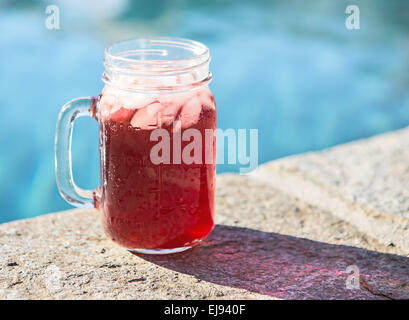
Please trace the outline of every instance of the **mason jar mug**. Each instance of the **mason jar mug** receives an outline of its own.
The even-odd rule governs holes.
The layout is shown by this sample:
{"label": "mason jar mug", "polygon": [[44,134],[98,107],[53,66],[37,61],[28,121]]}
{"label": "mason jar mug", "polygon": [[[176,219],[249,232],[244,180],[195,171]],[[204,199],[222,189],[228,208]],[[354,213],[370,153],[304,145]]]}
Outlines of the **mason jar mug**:
{"label": "mason jar mug", "polygon": [[[57,123],[55,147],[56,180],[60,192],[66,201],[77,207],[95,207],[99,210],[105,232],[115,242],[132,251],[149,254],[156,254],[180,252],[190,248],[207,237],[214,225],[215,172],[216,164],[216,104],[208,85],[212,78],[209,68],[210,55],[208,48],[199,42],[176,38],[129,39],[106,47],[104,61],[105,69],[102,78],[106,85],[98,97],[84,97],[75,99],[62,106]],[[71,165],[71,139],[74,120],[81,116],[93,116],[99,124],[100,168],[101,186],[94,190],[83,190],[74,183]]]}

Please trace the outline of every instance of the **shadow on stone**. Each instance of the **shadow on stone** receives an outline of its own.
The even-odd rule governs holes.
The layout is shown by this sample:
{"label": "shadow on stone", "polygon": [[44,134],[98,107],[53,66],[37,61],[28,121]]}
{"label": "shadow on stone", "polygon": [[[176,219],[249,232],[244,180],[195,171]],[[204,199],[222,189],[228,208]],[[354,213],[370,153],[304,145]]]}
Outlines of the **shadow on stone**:
{"label": "shadow on stone", "polygon": [[[159,256],[139,255],[143,259],[178,272],[192,275],[198,279],[230,287],[249,290],[253,292],[285,299],[396,299],[409,298],[409,259],[402,256],[380,253],[354,247],[328,244],[280,234],[264,232],[246,228],[217,225],[205,242],[188,252],[172,255]],[[347,273],[346,268],[351,265],[356,265],[359,269],[359,289],[347,289],[347,282],[352,284],[353,273]]]}

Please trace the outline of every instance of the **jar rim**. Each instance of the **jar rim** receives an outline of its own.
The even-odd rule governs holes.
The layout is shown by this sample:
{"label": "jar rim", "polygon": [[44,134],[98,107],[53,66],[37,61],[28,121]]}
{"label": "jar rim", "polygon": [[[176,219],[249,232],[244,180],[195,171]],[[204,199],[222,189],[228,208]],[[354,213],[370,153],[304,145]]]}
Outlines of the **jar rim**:
{"label": "jar rim", "polygon": [[137,90],[181,90],[185,87],[197,87],[207,84],[211,79],[211,74],[209,71],[210,55],[208,47],[197,41],[183,38],[173,37],[151,37],[149,38],[136,38],[116,42],[106,47],[104,60],[105,70],[102,78],[105,83],[112,85],[112,80],[122,76],[137,79],[157,78],[168,79],[172,81],[178,78],[177,82],[171,86],[158,88],[141,84],[125,88],[132,91]]}
{"label": "jar rim", "polygon": [[[115,42],[106,47],[104,51],[105,57],[104,65],[117,61],[133,64],[142,64],[146,65],[153,64],[159,64],[163,65],[170,64],[179,64],[187,62],[197,61],[198,65],[209,59],[209,48],[202,43],[197,41],[184,38],[174,37],[147,37],[145,38],[134,38]],[[153,47],[160,45],[167,45],[170,49],[175,48],[184,49],[186,53],[190,52],[193,53],[191,57],[179,58],[157,59],[141,59],[129,58],[128,55],[133,54],[143,58],[144,53],[153,55],[155,51],[157,56],[168,56],[166,50],[167,49],[154,49]],[[127,46],[135,48],[124,50]],[[117,53],[113,51],[118,50]]]}

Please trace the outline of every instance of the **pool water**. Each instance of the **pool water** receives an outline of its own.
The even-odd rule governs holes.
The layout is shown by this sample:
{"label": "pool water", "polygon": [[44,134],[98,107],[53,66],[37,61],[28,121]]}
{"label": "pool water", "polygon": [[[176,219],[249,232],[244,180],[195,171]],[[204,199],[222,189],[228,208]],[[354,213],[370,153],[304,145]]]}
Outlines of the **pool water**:
{"label": "pool water", "polygon": [[[68,1],[52,1],[60,8],[60,30],[48,30],[45,25],[47,1],[6,1],[0,3],[0,111],[0,180],[1,222],[35,216],[54,211],[70,208],[58,194],[54,173],[54,129],[59,109],[67,101],[77,96],[97,95],[104,85],[100,79],[104,47],[111,42],[133,37],[154,36],[174,36],[191,38],[203,42],[210,48],[212,57],[211,69],[215,78],[211,84],[218,106],[218,127],[223,128],[257,128],[259,132],[259,163],[290,155],[323,148],[407,126],[409,122],[409,36],[409,3],[405,1],[354,1],[361,13],[359,30],[348,30],[345,26],[345,9],[349,2],[320,0],[274,2],[270,1],[138,1],[116,0]],[[74,172],[77,184],[84,188],[95,188],[99,180],[97,123],[91,119],[79,119],[74,134],[73,158]],[[218,172],[237,171],[238,165],[218,165]]]}

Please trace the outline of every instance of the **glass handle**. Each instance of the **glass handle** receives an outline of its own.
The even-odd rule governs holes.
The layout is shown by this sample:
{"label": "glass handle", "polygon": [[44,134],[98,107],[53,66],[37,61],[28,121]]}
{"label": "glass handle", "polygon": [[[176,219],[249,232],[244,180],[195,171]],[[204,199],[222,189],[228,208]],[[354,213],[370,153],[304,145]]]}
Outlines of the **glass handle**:
{"label": "glass handle", "polygon": [[60,193],[65,200],[73,206],[85,208],[94,207],[94,190],[86,190],[82,189],[76,185],[73,178],[72,169],[71,147],[72,143],[72,134],[74,122],[78,117],[87,116],[92,116],[91,111],[94,106],[96,99],[93,97],[82,97],[71,100],[62,107],[58,117],[55,136],[55,172],[57,185]]}

